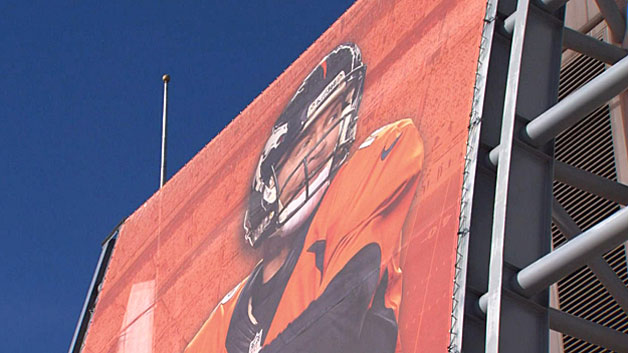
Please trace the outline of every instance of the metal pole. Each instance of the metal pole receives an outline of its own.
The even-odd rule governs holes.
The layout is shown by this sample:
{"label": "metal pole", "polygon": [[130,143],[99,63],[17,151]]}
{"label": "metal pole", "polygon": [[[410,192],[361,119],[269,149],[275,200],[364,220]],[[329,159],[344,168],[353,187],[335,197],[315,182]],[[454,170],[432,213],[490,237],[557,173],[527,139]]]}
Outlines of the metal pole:
{"label": "metal pole", "polygon": [[615,1],[611,0],[596,0],[597,5],[605,20],[611,32],[614,42],[619,43],[623,41],[624,34],[626,29],[625,19],[622,15]]}
{"label": "metal pole", "polygon": [[162,136],[161,157],[160,180],[160,189],[165,184],[166,180],[166,162],[167,140],[167,105],[168,85],[170,78],[169,74],[165,74],[162,78],[164,85],[163,103],[162,126]]}
{"label": "metal pole", "polygon": [[572,29],[565,27],[563,31],[563,47],[569,49],[576,51],[590,57],[609,64],[614,64],[623,58],[628,54],[626,50],[621,48],[596,39],[590,36],[581,33]]}
{"label": "metal pole", "polygon": [[[608,264],[602,257],[597,257],[588,262],[588,266],[609,293],[620,306],[627,315],[628,313],[628,289]],[[570,240],[582,233],[581,229],[577,225],[555,198],[552,207],[552,217],[553,221],[565,237]]]}
{"label": "metal pole", "polygon": [[[628,313],[628,289],[615,273],[604,259],[600,257],[593,257],[586,263],[591,270],[610,294],[626,313]],[[568,240],[575,238],[582,232],[578,226],[555,198],[552,205],[552,219],[558,228]],[[486,314],[486,309],[488,302],[488,294],[486,293],[479,298],[478,305],[481,311]]]}
{"label": "metal pole", "polygon": [[516,18],[514,12],[513,14],[509,16],[504,20],[503,27],[504,31],[509,35],[512,35],[514,28]]}
{"label": "metal pole", "polygon": [[555,161],[554,168],[554,175],[555,179],[572,186],[599,196],[611,201],[624,205],[628,205],[628,186],[608,179],[559,161]]}
{"label": "metal pole", "polygon": [[[626,313],[628,313],[628,290],[601,256],[606,251],[602,251],[599,258],[592,255],[587,255],[590,260],[582,260],[580,264],[572,265],[574,269],[582,265],[588,265],[603,285],[613,297]],[[573,247],[576,242],[584,236],[590,237],[589,241],[595,241],[596,233],[590,234],[594,229],[601,225],[601,223],[580,236],[577,236],[583,233],[555,198],[552,207],[552,219],[559,229],[568,240],[575,239],[542,258],[543,259],[551,255],[568,246]],[[479,298],[478,305],[481,312],[486,313],[488,301],[488,293],[486,293]],[[543,273],[539,272],[537,276],[544,276],[553,275],[553,278],[560,279],[562,275],[551,274],[549,269]],[[556,282],[552,281],[540,286],[536,289],[530,292],[528,296],[533,295],[539,290]],[[537,271],[540,265],[532,270],[528,269],[542,260],[540,259],[519,272],[519,274],[525,271]],[[560,260],[552,259],[558,262],[553,263],[554,267],[561,265]],[[624,216],[618,216],[627,218],[628,213],[624,212]],[[602,222],[606,222],[612,217],[618,215],[616,214]],[[577,261],[579,258],[574,258],[570,261]],[[522,287],[521,282],[517,286]],[[616,244],[618,245],[623,241],[620,241]],[[576,249],[581,251],[585,249]],[[601,241],[604,239],[596,239]]]}
{"label": "metal pole", "polygon": [[530,297],[582,266],[588,263],[594,258],[602,255],[628,239],[628,207],[617,212],[567,243],[519,271],[515,279],[518,291],[525,296]]}
{"label": "metal pole", "polygon": [[575,337],[616,352],[628,352],[628,335],[612,329],[578,317],[555,309],[549,308],[550,329]]}
{"label": "metal pole", "polygon": [[532,144],[538,146],[542,145],[564,130],[581,120],[585,116],[610,99],[625,90],[628,86],[628,58],[624,58],[582,87],[569,95],[526,125],[522,132],[522,138]]}
{"label": "metal pole", "polygon": [[[548,308],[549,320],[550,329],[581,339],[593,344],[618,352],[628,352],[628,335],[598,324],[552,308]],[[480,309],[484,314],[486,310],[486,301],[485,296],[480,298]]]}
{"label": "metal pole", "polygon": [[498,353],[500,348],[500,335],[503,277],[504,250],[506,226],[506,219],[513,140],[515,128],[515,119],[525,36],[529,7],[529,0],[519,0],[514,15],[516,19],[514,25],[508,71],[500,137],[499,161],[497,171],[490,254],[489,265],[487,314],[486,327],[485,352],[490,353]]}

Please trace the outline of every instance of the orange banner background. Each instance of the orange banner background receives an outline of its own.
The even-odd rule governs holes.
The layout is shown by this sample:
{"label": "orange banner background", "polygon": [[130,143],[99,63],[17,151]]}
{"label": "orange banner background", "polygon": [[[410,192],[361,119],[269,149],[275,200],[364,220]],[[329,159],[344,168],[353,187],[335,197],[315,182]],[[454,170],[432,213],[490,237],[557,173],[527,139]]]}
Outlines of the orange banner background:
{"label": "orange banner background", "polygon": [[183,168],[158,192],[128,218],[122,226],[82,352],[181,352],[223,296],[247,275],[260,256],[243,242],[242,221],[253,169],[273,123],[306,75],[335,45],[351,41],[361,47],[363,60],[368,66],[355,148],[375,129],[387,123],[404,118],[412,118],[425,144],[425,159],[417,196],[404,233],[402,259],[404,286],[399,328],[404,352],[445,352],[449,342],[454,266],[466,140],[486,1],[473,0],[389,1],[363,1],[356,3],[228,126]]}

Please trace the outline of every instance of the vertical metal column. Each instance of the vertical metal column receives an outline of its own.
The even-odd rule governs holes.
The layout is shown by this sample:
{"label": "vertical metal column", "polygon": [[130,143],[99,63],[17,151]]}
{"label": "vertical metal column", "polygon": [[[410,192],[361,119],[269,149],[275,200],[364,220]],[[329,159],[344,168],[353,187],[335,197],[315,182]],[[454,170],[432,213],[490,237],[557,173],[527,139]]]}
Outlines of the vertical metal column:
{"label": "vertical metal column", "polygon": [[504,109],[503,113],[499,149],[499,156],[495,194],[489,268],[488,289],[488,299],[486,329],[485,352],[490,353],[498,353],[500,348],[500,327],[502,292],[503,283],[504,247],[506,228],[506,217],[511,166],[512,150],[515,127],[515,118],[525,34],[529,5],[529,0],[519,0],[516,10],[513,15],[515,20],[507,78]]}
{"label": "vertical metal column", "polygon": [[459,225],[454,281],[453,302],[450,335],[449,353],[460,353],[462,349],[465,314],[465,304],[467,293],[466,287],[468,272],[469,237],[476,175],[478,168],[479,145],[482,117],[484,109],[487,79],[494,35],[496,28],[496,20],[498,0],[487,0],[486,11],[480,46],[474,93],[465,160],[464,177]]}
{"label": "vertical metal column", "polygon": [[[538,1],[519,0],[499,0],[496,30],[492,36],[488,75],[483,87],[475,87],[484,101],[481,123],[480,138],[472,148],[480,149],[476,162],[477,171],[473,177],[474,190],[471,203],[471,218],[467,236],[468,252],[459,252],[467,259],[459,262],[466,266],[466,279],[456,281],[465,284],[463,295],[457,295],[465,298],[462,345],[462,352],[506,352],[510,353],[547,352],[549,343],[548,290],[529,298],[522,297],[514,289],[512,279],[518,271],[550,251],[553,153],[553,140],[537,149],[522,141],[520,137],[521,127],[556,103],[557,97],[562,43],[563,8],[551,13]],[[479,298],[486,293],[487,315],[478,308]],[[497,159],[497,171],[487,162],[490,150]],[[513,26],[504,30],[505,22]]]}

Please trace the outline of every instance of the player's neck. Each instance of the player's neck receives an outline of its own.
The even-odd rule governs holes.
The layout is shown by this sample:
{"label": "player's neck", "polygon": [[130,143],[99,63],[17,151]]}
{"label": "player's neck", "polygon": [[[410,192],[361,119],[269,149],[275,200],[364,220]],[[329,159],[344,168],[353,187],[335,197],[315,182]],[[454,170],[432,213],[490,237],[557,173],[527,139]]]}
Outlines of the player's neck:
{"label": "player's neck", "polygon": [[289,253],[289,247],[282,247],[280,251],[274,251],[271,255],[270,253],[271,257],[264,256],[264,262],[263,271],[262,275],[263,283],[267,283],[280,269],[284,263]]}
{"label": "player's neck", "polygon": [[[282,267],[286,261],[292,249],[302,246],[302,242],[299,246],[299,241],[303,242],[303,237],[309,226],[309,221],[307,220],[296,229],[292,229],[289,233],[284,230],[280,235],[270,237],[264,240],[262,248],[263,262],[262,275],[263,283],[267,283]],[[307,218],[311,220],[311,215]]]}

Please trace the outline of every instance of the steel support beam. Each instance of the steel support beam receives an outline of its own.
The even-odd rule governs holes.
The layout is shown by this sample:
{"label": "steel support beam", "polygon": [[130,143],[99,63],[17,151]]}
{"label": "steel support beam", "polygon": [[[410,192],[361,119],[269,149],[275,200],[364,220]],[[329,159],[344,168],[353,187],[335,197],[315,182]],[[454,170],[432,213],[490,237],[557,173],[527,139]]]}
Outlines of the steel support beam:
{"label": "steel support beam", "polygon": [[[450,341],[447,352],[454,353],[462,353],[463,335],[474,335],[463,328],[468,324],[465,319],[465,306],[467,298],[468,261],[470,241],[469,237],[472,215],[472,209],[478,166],[478,146],[480,139],[485,100],[487,79],[493,44],[493,39],[496,28],[496,19],[498,0],[487,0],[487,5],[479,53],[474,95],[469,129],[467,151],[465,158],[465,163],[463,187],[458,234],[458,239],[452,300],[453,301],[450,334]],[[467,341],[466,352],[470,353],[473,351],[472,344],[482,347],[479,339],[474,342]]]}
{"label": "steel support beam", "polygon": [[515,284],[519,292],[525,296],[530,297],[587,263],[619,245],[628,239],[628,208],[624,208],[609,217],[572,240],[519,271],[515,278]]}
{"label": "steel support beam", "polygon": [[504,251],[509,183],[512,155],[512,148],[515,129],[515,122],[518,93],[525,36],[529,10],[529,0],[519,0],[515,11],[513,15],[515,19],[507,78],[500,139],[499,160],[497,168],[497,179],[495,195],[489,264],[487,317],[486,324],[485,353],[498,353],[500,348],[500,336],[503,277]]}
{"label": "steel support beam", "polygon": [[[628,289],[604,259],[601,257],[593,257],[586,263],[602,284],[609,293],[620,306],[628,315]],[[577,237],[582,232],[561,205],[554,198],[552,208],[552,219],[564,236],[569,240]],[[486,293],[480,297],[478,304],[480,311],[485,313],[487,309],[488,295]],[[556,165],[561,162],[556,162]]]}
{"label": "steel support beam", "polygon": [[624,35],[626,28],[626,20],[622,15],[614,0],[596,0],[598,7],[609,27],[611,32],[612,37],[614,42],[619,43],[623,42]]}
{"label": "steel support beam", "polygon": [[628,58],[624,58],[582,87],[569,95],[526,125],[522,132],[522,138],[535,146],[539,146],[549,141],[561,132],[579,121],[598,107],[623,91],[628,87]]}
{"label": "steel support beam", "polygon": [[499,150],[500,146],[498,145],[490,151],[489,150],[488,157],[488,161],[490,165],[490,166],[495,167],[497,166],[499,158]]}
{"label": "steel support beam", "polygon": [[538,0],[545,8],[547,11],[551,12],[555,11],[566,4],[568,0]]}
{"label": "steel support beam", "polygon": [[[553,12],[557,10],[568,2],[568,0],[537,0],[536,2],[542,6],[545,10],[549,12]],[[503,28],[507,34],[511,35],[513,31],[514,27],[515,19],[513,14],[505,19],[503,24]]]}
{"label": "steel support beam", "polygon": [[[628,352],[628,335],[598,324],[552,308],[548,308],[549,320],[549,325],[550,329],[584,340],[588,342],[611,350],[617,352]],[[480,311],[486,312],[486,306],[480,305]],[[487,303],[481,297],[480,303]]]}
{"label": "steel support beam", "polygon": [[[486,95],[474,95],[485,100],[479,143],[469,146],[482,156],[474,162],[479,165],[475,178],[471,217],[468,239],[466,293],[462,352],[466,353],[495,352],[522,353],[547,351],[549,344],[549,322],[547,310],[538,310],[549,306],[549,291],[524,300],[509,287],[517,271],[551,251],[551,210],[553,171],[553,146],[549,143],[536,150],[517,141],[515,133],[556,103],[558,90],[564,9],[549,13],[537,0],[527,6],[527,21],[520,21],[521,0],[499,0],[497,16],[487,18],[487,23],[497,22],[496,29],[503,26],[501,19],[517,19],[514,27],[523,26],[522,35],[505,35],[500,29],[487,39],[492,41],[489,69],[485,86],[479,86],[478,91]],[[478,317],[475,309],[479,294],[491,291],[499,306],[493,305],[485,317]],[[498,168],[481,168],[482,160],[488,151],[487,147],[500,145]],[[449,346],[449,353],[459,353],[458,346]]]}
{"label": "steel support beam", "polygon": [[503,24],[503,28],[506,34],[511,35],[512,35],[514,27],[515,22],[515,18],[514,14],[505,19]]}
{"label": "steel support beam", "polygon": [[559,181],[599,196],[608,200],[624,205],[628,205],[628,186],[608,179],[559,161],[555,161],[554,168],[554,178]]}
{"label": "steel support beam", "polygon": [[550,329],[575,337],[616,352],[628,352],[628,335],[595,323],[564,312],[549,308]]}
{"label": "steel support beam", "polygon": [[596,39],[592,37],[569,28],[565,28],[563,32],[563,48],[570,49],[608,64],[614,64],[624,58],[628,53],[626,50],[616,46]]}
{"label": "steel support beam", "polygon": [[[628,289],[609,265],[602,257],[591,258],[587,265],[613,298],[620,306],[627,315],[628,313]],[[582,233],[582,231],[559,203],[556,199],[553,199],[552,219],[563,235],[570,240]]]}

